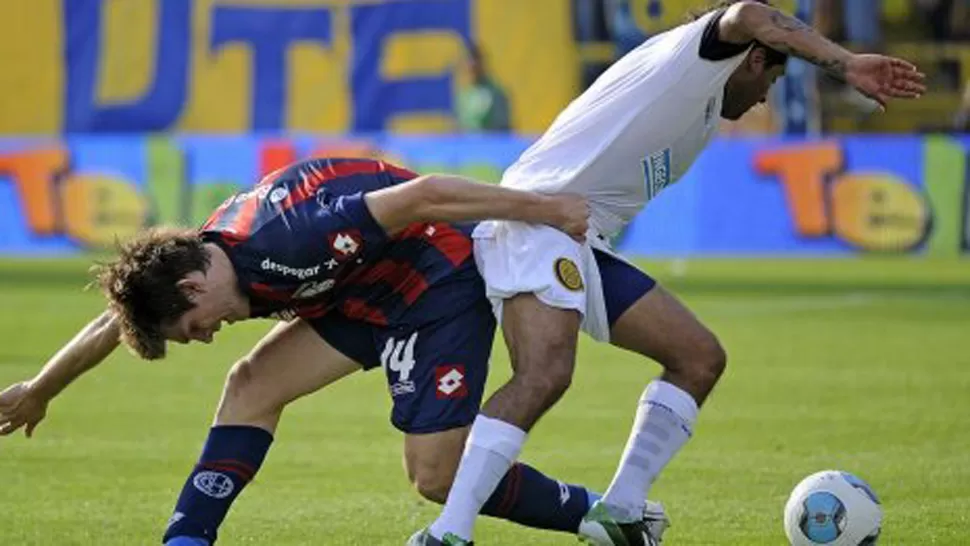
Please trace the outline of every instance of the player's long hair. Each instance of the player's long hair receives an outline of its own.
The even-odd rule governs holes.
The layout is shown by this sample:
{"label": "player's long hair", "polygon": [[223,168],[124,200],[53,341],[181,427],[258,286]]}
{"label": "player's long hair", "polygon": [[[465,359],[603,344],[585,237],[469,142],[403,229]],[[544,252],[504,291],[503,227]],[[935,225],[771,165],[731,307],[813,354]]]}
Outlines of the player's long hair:
{"label": "player's long hair", "polygon": [[160,227],[147,230],[119,246],[118,256],[114,261],[97,264],[94,268],[97,283],[109,301],[109,307],[119,321],[122,341],[139,356],[146,359],[158,359],[164,357],[166,350],[166,341],[161,329],[163,325],[170,324],[195,306],[177,285],[178,281],[194,271],[208,271],[211,259],[197,230]]}

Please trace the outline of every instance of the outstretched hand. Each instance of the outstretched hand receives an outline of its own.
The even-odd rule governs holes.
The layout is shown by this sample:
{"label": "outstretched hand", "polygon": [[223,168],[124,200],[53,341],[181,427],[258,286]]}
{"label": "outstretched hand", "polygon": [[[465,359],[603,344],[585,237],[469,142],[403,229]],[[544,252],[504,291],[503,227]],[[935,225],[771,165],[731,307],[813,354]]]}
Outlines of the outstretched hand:
{"label": "outstretched hand", "polygon": [[915,66],[905,60],[876,54],[858,54],[852,56],[845,66],[845,76],[846,82],[865,95],[879,103],[882,110],[886,110],[888,102],[892,99],[913,99],[921,97],[926,90],[925,77]]}
{"label": "outstretched hand", "polygon": [[0,392],[0,436],[8,435],[25,426],[26,437],[31,437],[35,428],[45,417],[49,400],[31,390],[28,382],[21,382],[13,385]]}

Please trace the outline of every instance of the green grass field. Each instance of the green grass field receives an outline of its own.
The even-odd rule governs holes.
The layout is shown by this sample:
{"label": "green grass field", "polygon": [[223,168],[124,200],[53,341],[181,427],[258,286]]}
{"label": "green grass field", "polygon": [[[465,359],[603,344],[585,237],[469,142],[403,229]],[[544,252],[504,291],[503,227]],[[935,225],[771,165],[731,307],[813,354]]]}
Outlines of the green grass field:
{"label": "green grass field", "polygon": [[[651,496],[665,501],[675,524],[667,536],[669,545],[782,545],[782,507],[792,486],[806,474],[829,467],[854,471],[870,482],[883,499],[886,515],[882,545],[970,545],[970,262],[874,259],[845,261],[715,261],[644,264],[685,300],[720,336],[729,353],[728,373],[703,411],[694,438],[656,484]],[[227,369],[270,325],[258,321],[223,331],[213,346],[177,347],[168,361],[146,364],[120,352],[57,399],[33,440],[16,437],[0,440],[0,545],[155,545],[205,435]],[[410,490],[400,462],[402,438],[388,423],[389,400],[381,373],[362,374],[294,405],[285,416],[266,466],[233,508],[221,535],[222,545],[401,545],[412,531],[432,520],[438,511]],[[602,489],[608,483],[625,440],[637,396],[660,367],[620,351],[583,340],[576,381],[564,400],[536,429],[523,458],[554,476]],[[0,385],[28,377],[101,306],[98,294],[82,292],[85,263],[78,261],[7,261],[0,262]],[[480,544],[574,544],[575,538],[517,528],[504,522],[483,519],[476,531]],[[492,386],[509,374],[505,351],[499,341],[494,354]]]}

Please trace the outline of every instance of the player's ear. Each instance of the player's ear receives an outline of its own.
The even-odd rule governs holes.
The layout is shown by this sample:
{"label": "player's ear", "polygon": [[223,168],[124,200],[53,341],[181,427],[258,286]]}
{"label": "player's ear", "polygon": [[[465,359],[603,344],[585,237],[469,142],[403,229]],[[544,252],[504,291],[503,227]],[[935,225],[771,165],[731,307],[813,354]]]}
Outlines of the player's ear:
{"label": "player's ear", "polygon": [[181,279],[176,283],[176,287],[187,297],[191,299],[196,295],[203,293],[205,291],[203,286],[200,281],[189,276]]}
{"label": "player's ear", "polygon": [[763,46],[756,46],[752,48],[747,57],[746,61],[749,71],[756,76],[761,74],[766,70],[767,52]]}

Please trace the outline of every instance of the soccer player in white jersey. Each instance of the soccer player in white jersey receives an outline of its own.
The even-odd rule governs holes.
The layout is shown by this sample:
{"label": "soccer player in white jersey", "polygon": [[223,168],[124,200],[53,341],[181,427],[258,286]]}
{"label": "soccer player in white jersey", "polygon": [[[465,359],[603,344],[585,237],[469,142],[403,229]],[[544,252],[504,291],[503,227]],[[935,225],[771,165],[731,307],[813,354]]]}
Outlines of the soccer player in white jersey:
{"label": "soccer player in white jersey", "polygon": [[609,489],[582,523],[581,534],[590,543],[609,545],[658,545],[667,519],[663,513],[643,518],[651,483],[691,436],[698,410],[725,369],[726,355],[716,337],[681,303],[642,272],[616,256],[608,243],[652,198],[684,174],[715,133],[721,118],[734,120],[765,99],[770,86],[783,74],[788,54],[803,58],[840,78],[885,107],[890,100],[917,98],[925,91],[922,73],[905,61],[879,55],[853,54],[823,37],[804,24],[758,1],[727,2],[689,23],[657,35],[620,59],[559,115],[547,132],[504,173],[501,185],[544,192],[576,192],[589,198],[592,228],[582,245],[550,228],[513,222],[489,222],[476,229],[475,255],[510,351],[514,376],[489,399],[473,425],[456,477],[441,515],[431,526],[410,537],[411,545],[470,545],[476,515],[508,468],[515,461],[531,427],[562,396],[572,379],[578,330],[655,360],[663,366],[663,375],[648,383],[637,406],[632,431]]}

